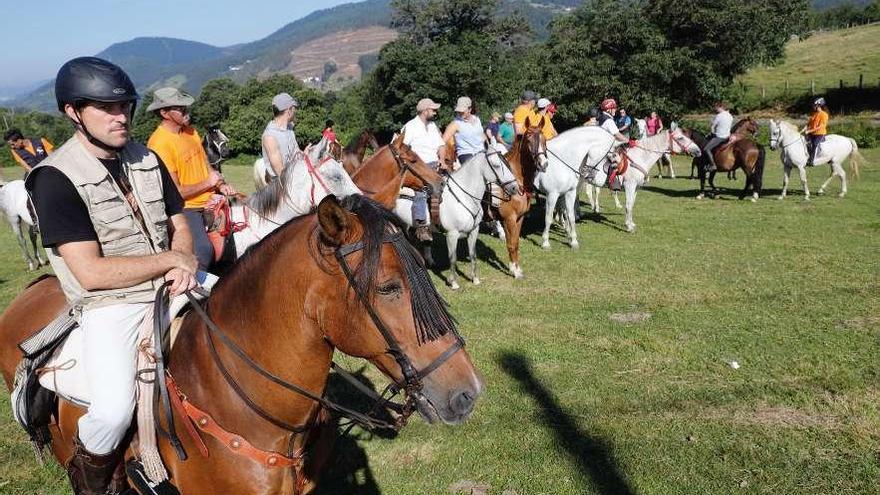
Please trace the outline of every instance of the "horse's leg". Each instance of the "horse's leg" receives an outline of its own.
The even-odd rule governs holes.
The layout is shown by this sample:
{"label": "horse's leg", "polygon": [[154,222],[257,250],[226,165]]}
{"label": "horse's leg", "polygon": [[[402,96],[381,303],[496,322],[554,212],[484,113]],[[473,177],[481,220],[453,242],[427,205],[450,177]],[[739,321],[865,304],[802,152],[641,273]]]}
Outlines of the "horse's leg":
{"label": "horse's leg", "polygon": [[[818,190],[817,194],[824,194],[828,185],[836,175],[841,177],[842,184],[845,184],[845,173],[841,167],[833,162],[830,163],[831,167],[831,173],[827,179],[823,183]],[[839,195],[841,198],[845,194],[845,185]]]}
{"label": "horse's leg", "polygon": [[574,216],[574,211],[576,196],[576,190],[565,192],[564,198],[565,208],[568,217],[567,228],[570,241],[570,247],[573,249],[579,249],[579,243],[577,237],[576,224]]}
{"label": "horse's leg", "polygon": [[519,243],[520,231],[522,223],[522,217],[517,218],[517,215],[509,215],[504,218],[504,225],[507,235],[506,242],[510,261],[509,266],[509,270],[515,279],[519,279],[523,277],[522,271],[519,267]]}
{"label": "horse's leg", "polygon": [[[696,199],[704,199],[706,195],[705,187],[706,179],[706,173],[705,168],[697,166],[697,178],[699,179],[700,187],[699,192]],[[693,161],[696,162],[696,159]]]}
{"label": "horse's leg", "polygon": [[783,181],[782,190],[778,199],[780,200],[784,200],[786,196],[790,178],[791,164],[785,159],[783,159]]}
{"label": "horse's leg", "polygon": [[553,215],[555,211],[559,195],[559,193],[555,191],[548,191],[545,200],[545,223],[544,230],[542,234],[542,248],[546,249],[550,249],[549,234],[550,228],[553,222]]}
{"label": "horse's leg", "polygon": [[470,270],[471,280],[474,285],[480,285],[481,282],[477,275],[476,243],[479,233],[479,227],[477,224],[468,235],[467,240],[470,262]]}
{"label": "horse's leg", "polygon": [[837,196],[843,198],[847,192],[847,186],[846,173],[843,167],[842,162],[838,162],[832,161],[833,166],[837,171],[838,176],[841,182],[841,191]]}
{"label": "horse's leg", "polygon": [[23,231],[23,229],[28,228],[28,225],[23,222],[17,217],[14,221],[10,221],[17,239],[22,255],[28,266],[29,271],[35,270],[39,267],[29,253]]}
{"label": "horse's leg", "polygon": [[615,201],[615,206],[618,210],[622,208],[622,206],[619,200],[619,191],[613,191],[612,193],[614,201]]}
{"label": "horse's leg", "polygon": [[636,224],[633,221],[633,209],[636,197],[637,189],[637,185],[635,181],[631,180],[630,181],[624,180],[625,200],[626,205],[625,208],[625,224],[628,232],[634,232],[636,228]]}
{"label": "horse's leg", "polygon": [[494,224],[497,233],[500,240],[505,241],[507,240],[507,234],[506,234],[504,226],[501,221],[495,219]]}
{"label": "horse's leg", "polygon": [[450,265],[450,275],[448,279],[448,284],[452,290],[458,290],[460,287],[457,281],[457,248],[459,237],[459,232],[456,230],[449,230],[446,234],[447,249]]}
{"label": "horse's leg", "polygon": [[667,161],[669,172],[671,179],[676,179],[676,176],[673,162],[672,157],[668,156],[669,155],[664,155],[664,157]]}
{"label": "horse's leg", "polygon": [[29,224],[27,227],[30,239],[30,242],[34,257],[36,260],[38,266],[48,265],[48,261],[42,259],[38,245],[37,235],[37,231],[35,227]]}

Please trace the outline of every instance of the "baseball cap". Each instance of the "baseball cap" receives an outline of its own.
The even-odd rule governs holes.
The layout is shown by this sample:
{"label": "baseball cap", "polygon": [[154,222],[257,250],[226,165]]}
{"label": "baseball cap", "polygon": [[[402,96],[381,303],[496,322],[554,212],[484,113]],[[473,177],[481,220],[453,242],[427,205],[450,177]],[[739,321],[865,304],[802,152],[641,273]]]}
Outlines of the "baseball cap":
{"label": "baseball cap", "polygon": [[298,107],[299,105],[296,99],[292,97],[287,93],[279,93],[273,97],[272,102],[272,106],[279,111],[283,111],[288,109],[292,107]]}
{"label": "baseball cap", "polygon": [[542,98],[537,101],[537,106],[539,109],[543,109],[547,107],[551,104],[550,100],[546,98]]}
{"label": "baseball cap", "polygon": [[435,102],[429,98],[422,98],[417,104],[416,108],[417,112],[421,112],[425,110],[430,109],[436,110],[440,108],[440,104]]}
{"label": "baseball cap", "polygon": [[538,96],[537,95],[534,91],[530,90],[525,90],[522,95],[521,99],[524,100],[537,100]]}
{"label": "baseball cap", "polygon": [[463,96],[458,98],[454,111],[457,112],[464,112],[472,107],[472,101],[469,97]]}

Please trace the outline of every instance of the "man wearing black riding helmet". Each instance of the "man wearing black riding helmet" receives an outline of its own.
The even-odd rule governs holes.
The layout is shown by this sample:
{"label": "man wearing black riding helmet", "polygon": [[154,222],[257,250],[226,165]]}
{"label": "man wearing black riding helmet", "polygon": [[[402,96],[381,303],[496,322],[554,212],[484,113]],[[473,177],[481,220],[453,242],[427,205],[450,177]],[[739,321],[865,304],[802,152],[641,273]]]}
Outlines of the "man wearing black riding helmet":
{"label": "man wearing black riding helmet", "polygon": [[70,306],[77,312],[82,332],[82,364],[90,395],[88,412],[79,419],[75,451],[66,467],[75,494],[116,494],[128,489],[121,465],[123,448],[120,444],[130,424],[135,404],[135,394],[138,330],[159,285],[168,280],[175,295],[196,286],[196,261],[180,195],[158,157],[142,145],[130,140],[129,130],[137,96],[133,83],[121,68],[100,58],[82,57],[67,61],[56,76],[57,107],[74,123],[74,135],[29,173],[26,183],[40,225],[43,244]]}

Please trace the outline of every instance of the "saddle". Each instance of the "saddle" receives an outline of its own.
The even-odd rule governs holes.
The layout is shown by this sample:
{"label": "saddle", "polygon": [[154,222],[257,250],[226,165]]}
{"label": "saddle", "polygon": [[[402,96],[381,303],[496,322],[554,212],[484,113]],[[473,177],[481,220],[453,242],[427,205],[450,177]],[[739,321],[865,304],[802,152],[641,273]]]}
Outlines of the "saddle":
{"label": "saddle", "polygon": [[[242,230],[247,227],[246,219],[242,222],[233,221],[231,213],[230,199],[222,195],[213,195],[203,211],[203,217],[207,230],[207,236],[214,249],[214,262],[217,263],[230,256],[235,257],[236,249],[232,234]],[[238,200],[238,194],[231,199]]]}
{"label": "saddle", "polygon": [[715,150],[716,155],[724,152],[743,138],[738,134],[732,134],[725,142],[718,146]]}
{"label": "saddle", "polygon": [[[74,308],[68,307],[50,323],[30,336],[19,344],[23,357],[16,368],[11,399],[14,418],[27,432],[38,459],[43,461],[43,449],[51,443],[50,424],[58,419],[58,399],[61,398],[81,407],[88,408],[90,395],[81,360],[83,332],[78,323],[78,314]],[[164,322],[172,327],[164,347],[172,350],[181,321],[188,311],[187,299],[184,294],[171,300]],[[210,274],[205,274],[204,280],[200,282],[203,289],[208,292],[219,278]],[[206,297],[196,295],[197,300]]]}

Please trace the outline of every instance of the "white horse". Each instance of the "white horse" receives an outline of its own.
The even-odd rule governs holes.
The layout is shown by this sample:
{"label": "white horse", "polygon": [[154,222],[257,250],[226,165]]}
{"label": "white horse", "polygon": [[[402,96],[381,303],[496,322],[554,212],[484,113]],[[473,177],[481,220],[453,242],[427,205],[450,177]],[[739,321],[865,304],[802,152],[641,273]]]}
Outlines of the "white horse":
{"label": "white horse", "polygon": [[[804,189],[805,200],[810,200],[810,195],[805,167],[808,160],[808,152],[805,138],[793,124],[783,121],[777,121],[770,119],[770,148],[774,150],[780,148],[784,170],[782,191],[779,200],[784,199],[787,193],[791,168],[797,166],[800,179]],[[859,166],[863,161],[856,142],[850,138],[834,134],[826,136],[825,140],[820,146],[813,165],[831,164],[831,174],[818,190],[818,194],[824,194],[826,187],[835,176],[839,177],[841,184],[841,191],[838,196],[843,198],[847,192],[846,173],[841,165],[849,156],[850,160],[850,169],[857,178],[859,174]]]}
{"label": "white horse", "polygon": [[[41,257],[41,251],[37,244],[37,230],[27,206],[28,198],[23,180],[14,180],[0,187],[0,205],[15,234],[23,256],[28,265],[29,270],[33,271],[49,263]],[[25,229],[29,237],[33,256],[28,250],[24,234]]]}
{"label": "white horse", "polygon": [[[501,158],[502,154],[493,148],[488,152],[478,153],[448,176],[439,208],[440,227],[445,231],[447,247],[451,271],[448,283],[452,289],[460,289],[457,279],[457,247],[460,239],[466,237],[471,267],[470,277],[474,286],[482,283],[477,275],[476,242],[479,232],[479,226],[483,217],[483,200],[487,183],[497,183],[506,189],[508,193],[515,194],[518,190],[516,178]],[[408,226],[412,226],[412,198],[402,197],[397,202],[394,211]]]}
{"label": "white horse", "polygon": [[[553,214],[558,200],[561,196],[564,201],[564,226],[568,234],[570,246],[574,249],[579,247],[575,225],[574,209],[577,188],[585,171],[589,172],[589,182],[602,186],[607,176],[603,164],[607,163],[609,156],[618,145],[611,133],[598,126],[585,126],[571,129],[560,134],[546,144],[548,158],[546,168],[535,175],[534,186],[546,195],[545,213],[545,226],[542,236],[542,248],[550,249],[549,231],[553,221]],[[597,207],[597,203],[590,194],[591,204]]]}
{"label": "white horse", "polygon": [[[625,224],[628,232],[634,232],[637,226],[633,221],[633,210],[638,187],[646,182],[651,169],[664,155],[686,153],[692,156],[700,156],[701,150],[695,143],[682,133],[679,127],[675,126],[670,130],[663,130],[650,137],[644,137],[638,140],[635,147],[625,150],[628,163],[623,173],[619,175],[625,194]],[[605,173],[597,174],[595,178],[589,182],[595,186],[601,186],[605,180]],[[623,167],[622,162],[618,167]],[[590,197],[591,203],[594,198]],[[588,193],[592,192],[588,188]]]}
{"label": "white horse", "polygon": [[234,206],[231,210],[231,218],[234,223],[247,227],[233,234],[236,247],[236,257],[240,257],[248,247],[258,242],[270,233],[293,218],[310,213],[326,195],[333,194],[340,198],[353,194],[362,193],[339,162],[327,156],[319,160],[313,158],[321,155],[321,151],[317,146],[310,149],[295,162],[285,167],[280,177],[270,181],[268,185],[252,194],[244,206]]}

